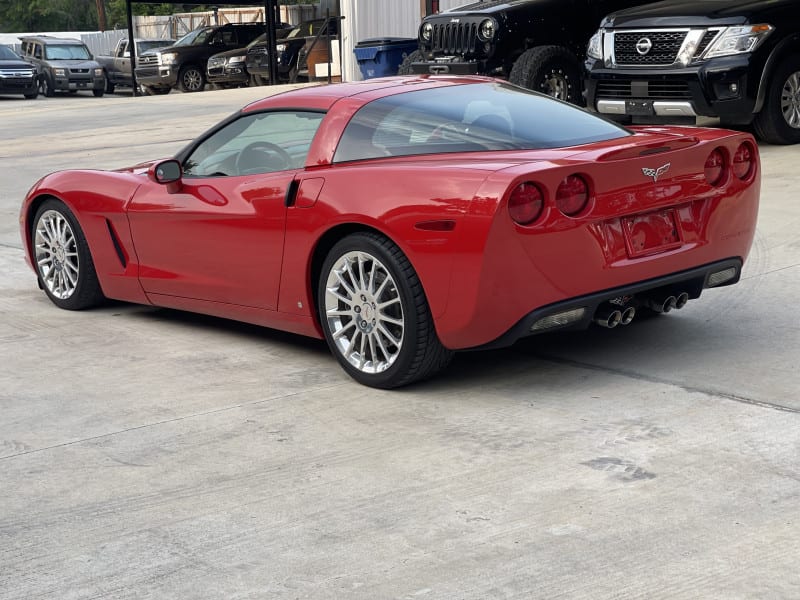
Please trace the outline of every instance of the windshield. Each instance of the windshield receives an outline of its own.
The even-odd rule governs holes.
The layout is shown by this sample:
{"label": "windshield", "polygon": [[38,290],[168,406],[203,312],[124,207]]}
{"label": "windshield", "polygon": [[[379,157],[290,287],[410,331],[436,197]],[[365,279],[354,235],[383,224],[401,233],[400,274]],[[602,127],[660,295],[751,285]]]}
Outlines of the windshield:
{"label": "windshield", "polygon": [[0,44],[0,60],[21,60],[19,56],[6,46]]}
{"label": "windshield", "polygon": [[631,134],[625,129],[576,107],[537,93],[505,83],[479,83],[405,92],[370,102],[358,111],[345,129],[335,154],[335,162],[394,156],[497,150],[516,150],[558,148],[625,137]]}
{"label": "windshield", "polygon": [[51,60],[89,60],[91,56],[87,47],[79,44],[74,44],[54,45],[48,44],[45,48],[45,58]]}
{"label": "windshield", "polygon": [[199,28],[188,33],[177,41],[173,46],[180,46],[203,45],[213,32],[212,28]]}

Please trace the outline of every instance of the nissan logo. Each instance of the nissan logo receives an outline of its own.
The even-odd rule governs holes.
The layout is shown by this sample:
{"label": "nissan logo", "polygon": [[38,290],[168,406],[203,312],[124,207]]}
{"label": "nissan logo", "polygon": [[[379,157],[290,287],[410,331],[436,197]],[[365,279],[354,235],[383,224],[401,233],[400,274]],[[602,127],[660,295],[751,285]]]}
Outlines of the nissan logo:
{"label": "nissan logo", "polygon": [[645,37],[638,40],[636,44],[636,49],[637,53],[643,56],[648,54],[651,49],[653,45],[650,39]]}

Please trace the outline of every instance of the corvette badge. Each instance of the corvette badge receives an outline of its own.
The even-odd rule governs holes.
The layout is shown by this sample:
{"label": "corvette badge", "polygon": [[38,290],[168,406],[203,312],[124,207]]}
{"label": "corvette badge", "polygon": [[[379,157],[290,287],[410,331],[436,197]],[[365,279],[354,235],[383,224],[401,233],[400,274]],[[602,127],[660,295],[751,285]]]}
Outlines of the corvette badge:
{"label": "corvette badge", "polygon": [[668,163],[661,166],[656,169],[646,168],[642,168],[642,171],[645,176],[653,178],[654,184],[658,179],[660,177],[668,171],[672,163]]}

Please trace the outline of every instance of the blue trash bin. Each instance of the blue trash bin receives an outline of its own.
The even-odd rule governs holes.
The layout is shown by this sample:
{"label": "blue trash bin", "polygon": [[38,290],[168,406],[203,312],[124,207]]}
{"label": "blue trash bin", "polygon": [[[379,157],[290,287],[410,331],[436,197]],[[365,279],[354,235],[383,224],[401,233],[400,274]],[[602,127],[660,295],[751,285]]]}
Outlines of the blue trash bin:
{"label": "blue trash bin", "polygon": [[362,74],[363,79],[368,79],[386,76],[396,75],[399,67],[405,57],[410,53],[418,49],[418,40],[414,38],[406,38],[389,37],[385,38],[373,38],[360,41],[353,49]]}

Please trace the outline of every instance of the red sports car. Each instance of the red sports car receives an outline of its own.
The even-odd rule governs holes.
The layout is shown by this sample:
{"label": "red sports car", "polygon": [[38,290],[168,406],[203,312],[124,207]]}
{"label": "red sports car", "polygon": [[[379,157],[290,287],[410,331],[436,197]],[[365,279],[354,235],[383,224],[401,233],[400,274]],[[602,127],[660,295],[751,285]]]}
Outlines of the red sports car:
{"label": "red sports car", "polygon": [[755,233],[761,172],[756,145],[747,133],[702,128],[642,127],[627,129],[549,97],[486,78],[419,76],[299,89],[252,103],[195,140],[175,157],[112,172],[68,171],[49,174],[32,187],[21,210],[21,230],[28,257],[46,294],[59,308],[84,309],[110,298],[215,315],[325,339],[345,370],[362,384],[391,389],[429,376],[445,366],[455,350],[505,346],[522,337],[555,330],[629,324],[641,310],[666,312],[700,296],[703,289],[737,283]]}

